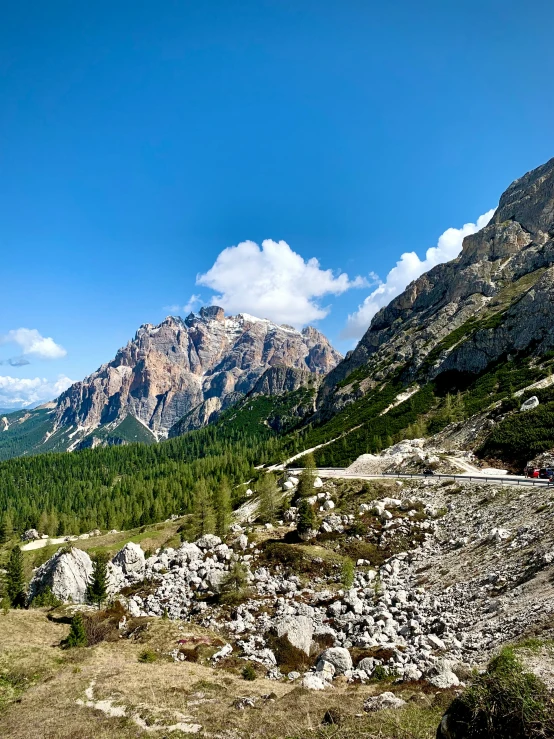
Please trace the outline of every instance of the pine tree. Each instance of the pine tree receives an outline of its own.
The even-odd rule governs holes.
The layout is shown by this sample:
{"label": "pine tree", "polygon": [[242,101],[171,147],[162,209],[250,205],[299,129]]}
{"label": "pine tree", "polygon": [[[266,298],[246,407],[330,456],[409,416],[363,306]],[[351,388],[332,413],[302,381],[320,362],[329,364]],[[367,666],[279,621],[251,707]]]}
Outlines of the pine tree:
{"label": "pine tree", "polygon": [[301,499],[298,508],[298,517],[297,530],[300,535],[307,533],[307,532],[315,527],[315,517],[314,510],[305,497]]}
{"label": "pine tree", "polygon": [[26,597],[25,581],[24,572],[23,555],[19,546],[17,546],[12,549],[8,562],[6,578],[6,593],[12,607],[17,608],[21,608],[25,607]]}
{"label": "pine tree", "polygon": [[102,603],[107,597],[108,577],[107,566],[107,558],[99,554],[93,559],[93,569],[91,577],[86,590],[86,596],[88,601],[97,605],[100,607]]}
{"label": "pine tree", "polygon": [[248,583],[248,574],[244,565],[237,560],[232,566],[229,572],[226,576],[221,585],[220,590],[221,594],[237,593],[245,589]]}
{"label": "pine tree", "polygon": [[222,538],[226,535],[230,524],[232,511],[231,502],[231,490],[227,478],[224,478],[216,489],[214,495],[213,502],[215,510],[215,534]]}
{"label": "pine tree", "polygon": [[274,521],[276,517],[278,506],[278,490],[275,478],[270,472],[263,475],[258,484],[257,489],[259,496],[259,518],[265,523],[270,523]]}
{"label": "pine tree", "polygon": [[300,475],[298,489],[298,493],[301,497],[305,497],[313,495],[316,470],[314,455],[310,453],[304,457],[304,462],[305,466]]}
{"label": "pine tree", "polygon": [[48,515],[45,510],[44,512],[43,510],[38,521],[37,528],[39,534],[43,534],[48,533],[49,524],[49,520]]}
{"label": "pine tree", "polygon": [[215,527],[215,519],[213,507],[212,498],[208,490],[207,484],[204,479],[199,479],[194,488],[194,503],[192,525],[192,532],[195,539],[199,538],[206,534],[213,534]]}
{"label": "pine tree", "polygon": [[9,512],[5,512],[0,520],[0,544],[5,544],[12,538],[13,534],[13,524],[11,516]]}
{"label": "pine tree", "polygon": [[73,617],[71,623],[70,632],[65,642],[65,646],[70,647],[78,647],[87,645],[87,639],[82,612],[78,612]]}

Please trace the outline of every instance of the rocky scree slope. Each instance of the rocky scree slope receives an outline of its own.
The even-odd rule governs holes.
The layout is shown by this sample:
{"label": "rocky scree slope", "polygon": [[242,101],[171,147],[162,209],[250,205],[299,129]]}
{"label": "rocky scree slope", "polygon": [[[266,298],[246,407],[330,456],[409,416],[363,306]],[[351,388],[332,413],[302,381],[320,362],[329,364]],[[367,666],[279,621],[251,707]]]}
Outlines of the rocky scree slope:
{"label": "rocky scree slope", "polygon": [[[293,542],[298,508],[292,505],[277,528],[265,527],[265,534],[252,522],[235,523],[227,542],[211,535],[145,556],[139,545],[128,543],[110,563],[110,593],[132,588],[132,594],[118,596],[132,617],[162,616],[194,622],[220,634],[227,643],[212,659],[222,663],[231,656],[257,663],[271,679],[297,681],[306,689],[325,690],[337,676],[362,683],[388,675],[391,680],[412,682],[424,679],[436,688],[457,687],[473,666],[482,666],[493,651],[506,642],[549,630],[554,604],[554,539],[547,522],[553,506],[548,489],[503,487],[482,483],[405,482],[387,483],[325,482],[316,479],[314,493],[308,500],[317,518],[308,543]],[[63,549],[36,571],[31,586],[31,598],[49,586],[59,598],[82,602],[91,566],[87,553]],[[250,590],[241,604],[229,606],[218,602],[217,594],[229,571],[238,560],[246,570]],[[171,656],[177,661],[188,659],[186,649],[175,648]],[[351,557],[356,565],[345,583],[344,564]],[[282,485],[294,501],[295,478]]]}
{"label": "rocky scree slope", "polygon": [[[298,386],[311,375],[324,375],[342,359],[322,334],[310,326],[301,331],[243,314],[228,318],[220,307],[203,307],[198,314],[191,313],[187,318],[169,317],[157,327],[147,323],[139,329],[134,339],[118,352],[115,358],[82,381],[75,383],[59,397],[55,405],[18,413],[6,418],[1,443],[7,448],[11,444],[15,454],[43,451],[71,449],[132,441],[153,441],[203,426],[215,420],[221,412],[250,392],[268,369],[281,367],[296,371],[289,375],[274,373],[260,386],[257,392],[277,392]],[[4,457],[15,455],[7,452]]]}
{"label": "rocky scree slope", "polygon": [[554,348],[554,158],[514,182],[502,196],[492,221],[479,232],[465,238],[461,254],[451,262],[437,266],[410,284],[407,289],[374,317],[368,330],[357,346],[325,379],[318,403],[320,417],[327,418],[387,378],[400,376],[407,384],[414,381],[425,382],[447,372],[454,374],[479,373],[499,358],[519,352],[543,353]]}

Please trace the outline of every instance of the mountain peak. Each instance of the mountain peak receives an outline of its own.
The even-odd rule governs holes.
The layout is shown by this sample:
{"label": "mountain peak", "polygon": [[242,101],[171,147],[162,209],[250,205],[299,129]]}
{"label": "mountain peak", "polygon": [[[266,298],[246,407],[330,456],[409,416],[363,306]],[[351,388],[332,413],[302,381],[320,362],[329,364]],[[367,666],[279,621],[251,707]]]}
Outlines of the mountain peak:
{"label": "mountain peak", "polygon": [[225,317],[224,309],[218,306],[212,305],[214,306],[205,306],[201,307],[199,314],[202,318],[209,320],[223,321]]}
{"label": "mountain peak", "polygon": [[538,352],[553,348],[552,313],[554,299],[554,158],[512,183],[502,195],[492,221],[479,232],[465,237],[461,254],[450,262],[438,265],[412,282],[404,291],[375,315],[366,333],[354,351],[326,378],[323,394],[325,408],[332,393],[334,406],[348,402],[347,378],[355,369],[357,378],[362,378],[362,392],[394,373],[401,373],[405,380],[425,380],[447,371],[471,373],[480,372],[491,362],[510,352],[527,350],[531,346]]}
{"label": "mountain peak", "polygon": [[314,329],[300,331],[246,314],[226,317],[222,307],[206,306],[184,318],[169,316],[158,325],[143,324],[129,343],[118,351],[114,359],[101,367],[84,380],[76,383],[59,397],[55,411],[55,427],[76,427],[81,437],[106,424],[116,424],[128,416],[134,417],[159,438],[165,437],[172,426],[184,416],[195,411],[192,429],[214,420],[220,412],[250,391],[268,368],[279,365],[321,375],[333,368],[342,359],[325,337]]}

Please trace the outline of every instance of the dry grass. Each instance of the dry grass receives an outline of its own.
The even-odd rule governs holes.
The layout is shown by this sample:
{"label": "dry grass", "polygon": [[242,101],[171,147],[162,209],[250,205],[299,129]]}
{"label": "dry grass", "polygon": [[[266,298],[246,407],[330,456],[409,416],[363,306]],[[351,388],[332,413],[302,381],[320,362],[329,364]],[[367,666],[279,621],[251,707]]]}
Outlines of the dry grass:
{"label": "dry grass", "polygon": [[[69,628],[65,625],[48,622],[44,610],[31,611],[13,611],[0,618],[0,663],[3,674],[18,673],[29,678],[15,693],[7,697],[7,705],[0,709],[0,736],[13,739],[127,739],[146,736],[169,737],[184,736],[181,731],[156,730],[155,726],[171,726],[180,721],[202,725],[202,734],[250,739],[316,736],[350,739],[377,737],[396,739],[432,739],[447,696],[437,703],[433,695],[426,695],[413,686],[400,691],[410,702],[404,710],[370,715],[362,712],[364,697],[383,689],[379,686],[349,686],[341,678],[325,693],[308,692],[288,683],[271,681],[261,677],[250,683],[240,677],[241,660],[236,660],[232,670],[193,662],[175,663],[165,655],[179,643],[212,642],[217,636],[192,625],[154,619],[138,639],[103,643],[94,647],[61,651],[59,644]],[[92,687],[94,701],[110,700],[113,706],[125,707],[126,716],[110,717],[98,709],[77,704],[77,700],[87,701],[86,691]],[[343,718],[340,726],[325,727],[321,721],[329,708],[335,709]],[[238,697],[255,697],[255,707],[239,710],[233,706]],[[139,657],[146,647],[161,656],[151,664],[140,663]],[[138,726],[133,716],[138,716],[142,726]]]}

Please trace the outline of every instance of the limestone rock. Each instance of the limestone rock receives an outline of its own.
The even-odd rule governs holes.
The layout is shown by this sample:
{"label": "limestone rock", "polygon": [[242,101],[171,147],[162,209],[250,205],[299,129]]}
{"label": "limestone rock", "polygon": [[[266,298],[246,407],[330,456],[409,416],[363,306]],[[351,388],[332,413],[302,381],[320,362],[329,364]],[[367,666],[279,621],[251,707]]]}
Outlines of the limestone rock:
{"label": "limestone rock", "polygon": [[539,406],[539,400],[537,396],[533,396],[528,399],[521,405],[520,410],[522,412],[526,411],[531,410]]}
{"label": "limestone rock", "polygon": [[278,637],[286,636],[292,645],[309,655],[313,634],[313,625],[311,619],[305,616],[300,615],[296,616],[289,616],[277,617],[272,624]]}
{"label": "limestone rock", "polygon": [[23,541],[32,541],[37,540],[41,538],[40,535],[36,529],[28,529],[30,530],[26,530],[22,536]]}
{"label": "limestone rock", "polygon": [[310,690],[324,690],[328,685],[327,681],[321,677],[313,673],[306,673],[302,679],[301,684],[303,688]]}
{"label": "limestone rock", "polygon": [[217,546],[221,544],[221,540],[218,536],[211,534],[206,534],[195,542],[197,547],[201,549],[213,549]]}
{"label": "limestone rock", "polygon": [[319,656],[318,661],[325,661],[331,663],[335,668],[337,674],[343,674],[347,671],[352,669],[353,665],[351,656],[348,650],[342,647],[332,647],[325,650]]}
{"label": "limestone rock", "polygon": [[[184,318],[169,316],[160,325],[144,324],[129,343],[119,351],[114,359],[102,366],[83,381],[75,383],[59,397],[54,414],[54,428],[79,426],[89,433],[99,426],[122,421],[128,416],[137,418],[140,426],[146,426],[157,439],[179,434],[212,422],[228,407],[251,391],[274,394],[301,386],[312,375],[324,374],[334,367],[341,358],[321,333],[309,327],[300,331],[245,314],[226,317],[222,308],[210,305]],[[117,440],[117,427],[111,434]],[[273,371],[263,378],[267,370]]]}
{"label": "limestone rock", "polygon": [[144,552],[138,543],[128,542],[112,559],[113,564],[121,568],[125,578],[131,582],[138,582],[144,579],[145,565],[145,559]]}
{"label": "limestone rock", "polygon": [[[554,303],[554,158],[514,182],[501,197],[499,206],[488,224],[475,233],[465,237],[460,255],[449,262],[438,265],[412,282],[404,291],[374,316],[368,329],[357,346],[325,379],[318,397],[318,416],[327,418],[402,368],[403,379],[420,384],[445,372],[480,373],[491,363],[512,353],[532,350],[538,354],[554,349],[554,327],[552,320]],[[465,326],[469,330],[453,345],[439,344],[455,331]],[[513,291],[507,307],[496,299],[500,292],[508,288]],[[364,370],[354,394],[354,380],[349,384],[347,377],[360,368]]]}
{"label": "limestone rock", "polygon": [[367,698],[364,703],[364,711],[369,712],[373,712],[385,709],[396,709],[401,707],[406,704],[406,701],[396,696],[391,692],[387,691],[379,695]]}
{"label": "limestone rock", "polygon": [[86,601],[86,589],[92,573],[93,567],[91,559],[85,551],[75,548],[69,550],[61,549],[39,568],[35,572],[29,587],[29,601],[49,586],[54,595],[63,602],[82,603]]}

